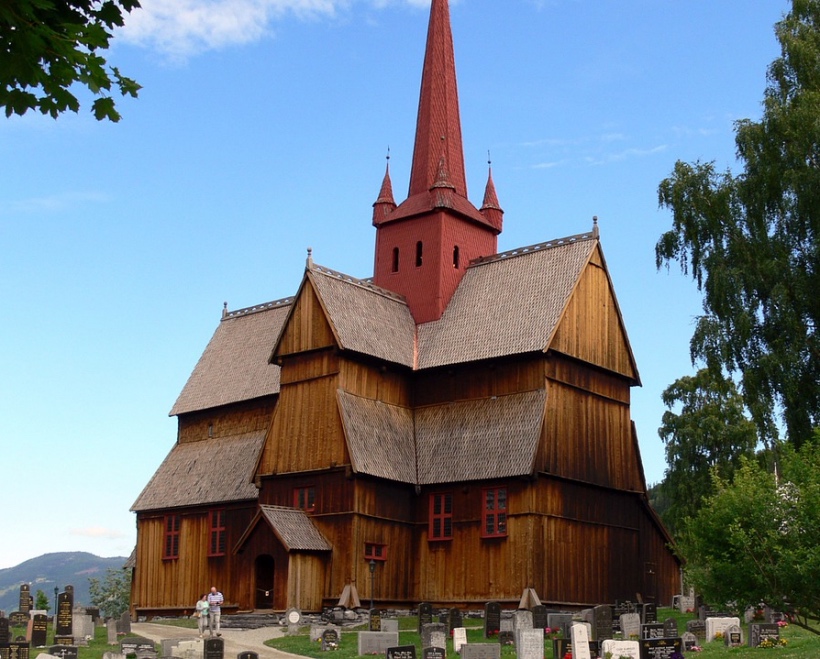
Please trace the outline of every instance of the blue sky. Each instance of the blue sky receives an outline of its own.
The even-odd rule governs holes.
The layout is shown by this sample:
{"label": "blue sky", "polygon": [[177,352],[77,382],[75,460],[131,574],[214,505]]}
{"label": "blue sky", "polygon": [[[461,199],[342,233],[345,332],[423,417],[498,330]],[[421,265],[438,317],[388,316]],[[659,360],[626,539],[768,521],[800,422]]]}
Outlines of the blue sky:
{"label": "blue sky", "polygon": [[[90,116],[87,96],[79,115],[0,118],[0,286],[0,445],[3,463],[0,569],[46,552],[82,550],[105,556],[128,555],[135,543],[135,519],[128,509],[175,441],[176,421],[167,414],[219,321],[223,300],[232,310],[294,294],[310,247],[317,263],[361,278],[372,275],[374,232],[370,219],[390,146],[392,178],[397,201],[406,197],[429,0],[144,0],[109,50],[108,61],[145,86],[138,100],[123,99],[120,124],[98,123]],[[748,0],[740,4],[698,0],[451,0],[469,195],[479,205],[486,177],[488,149],[505,224],[498,243],[501,251],[589,230],[598,215],[602,243],[644,384],[633,392],[632,415],[637,424],[647,481],[658,482],[665,472],[663,445],[656,432],[664,409],[659,395],[674,379],[692,372],[687,346],[701,302],[693,284],[677,271],[655,270],[654,243],[670,225],[669,213],[657,206],[657,186],[677,161],[715,160],[720,168],[735,167],[733,120],[760,117],[766,67],[779,53],[772,26],[790,6],[785,0]]]}

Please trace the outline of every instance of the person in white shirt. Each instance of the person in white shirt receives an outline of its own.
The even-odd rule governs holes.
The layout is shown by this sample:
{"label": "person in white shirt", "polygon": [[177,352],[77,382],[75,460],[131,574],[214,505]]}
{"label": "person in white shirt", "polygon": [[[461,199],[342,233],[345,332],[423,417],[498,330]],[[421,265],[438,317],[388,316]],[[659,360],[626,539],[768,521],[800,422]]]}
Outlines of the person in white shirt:
{"label": "person in white shirt", "polygon": [[210,636],[221,636],[220,630],[221,610],[221,605],[224,601],[223,594],[213,585],[207,597],[209,608],[208,620]]}

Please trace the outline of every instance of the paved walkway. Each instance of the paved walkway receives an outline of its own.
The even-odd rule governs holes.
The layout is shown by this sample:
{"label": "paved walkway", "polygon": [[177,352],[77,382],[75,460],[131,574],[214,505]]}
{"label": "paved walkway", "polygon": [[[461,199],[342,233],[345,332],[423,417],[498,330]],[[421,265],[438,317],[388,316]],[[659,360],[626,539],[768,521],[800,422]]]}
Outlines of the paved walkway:
{"label": "paved walkway", "polygon": [[[234,659],[238,654],[248,651],[256,652],[260,659],[292,659],[299,656],[277,650],[264,645],[265,640],[281,637],[285,634],[285,630],[278,626],[244,630],[222,628],[222,637],[225,641],[224,652],[225,659]],[[188,638],[198,640],[198,630],[145,622],[147,623],[131,623],[132,633],[152,640],[157,643],[164,639]]]}

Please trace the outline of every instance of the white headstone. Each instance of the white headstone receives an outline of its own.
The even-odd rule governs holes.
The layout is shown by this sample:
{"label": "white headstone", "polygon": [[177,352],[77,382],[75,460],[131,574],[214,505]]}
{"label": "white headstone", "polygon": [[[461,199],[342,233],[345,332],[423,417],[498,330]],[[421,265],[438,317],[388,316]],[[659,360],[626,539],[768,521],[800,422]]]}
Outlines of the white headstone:
{"label": "white headstone", "polygon": [[611,652],[613,657],[630,657],[633,659],[640,659],[640,646],[638,641],[622,640],[605,640],[601,645],[601,652],[604,654]]}
{"label": "white headstone", "polygon": [[723,635],[728,628],[733,625],[740,626],[740,620],[736,617],[711,617],[706,619],[706,642],[710,642],[715,639],[716,635],[719,634]]}
{"label": "white headstone", "polygon": [[573,659],[591,659],[591,655],[589,647],[589,640],[588,623],[573,624],[570,631],[572,647],[572,653]]}
{"label": "white headstone", "polygon": [[467,643],[466,628],[462,627],[458,627],[453,630],[453,646],[456,653],[460,653],[461,646]]}
{"label": "white headstone", "polygon": [[620,626],[624,639],[629,640],[639,639],[641,634],[641,616],[637,613],[628,613],[620,615]]}
{"label": "white headstone", "polygon": [[544,659],[544,629],[522,629],[516,633],[516,649],[517,659]]}

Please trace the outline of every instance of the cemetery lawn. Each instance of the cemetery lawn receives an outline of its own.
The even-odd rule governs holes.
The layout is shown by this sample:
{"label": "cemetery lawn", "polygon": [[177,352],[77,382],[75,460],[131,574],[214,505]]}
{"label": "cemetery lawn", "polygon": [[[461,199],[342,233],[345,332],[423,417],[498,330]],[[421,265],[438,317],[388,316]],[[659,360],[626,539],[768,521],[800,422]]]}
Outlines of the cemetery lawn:
{"label": "cemetery lawn", "polygon": [[[702,645],[702,652],[684,652],[686,659],[806,659],[810,657],[820,657],[820,637],[795,625],[791,624],[781,630],[781,638],[787,641],[787,646],[773,649],[743,647],[728,649],[721,640]],[[364,625],[356,630],[343,630],[339,649],[329,652],[322,652],[320,642],[310,642],[309,628],[303,628],[297,635],[268,640],[264,645],[289,653],[317,659],[353,659],[357,658],[358,642],[356,631],[365,630]],[[415,645],[417,657],[422,658],[420,635],[416,632],[418,619],[414,616],[399,617],[399,645]],[[497,643],[496,639],[484,639],[481,619],[465,619],[464,624],[467,629],[467,639],[469,643]],[[685,630],[686,621],[694,618],[693,614],[681,614],[670,608],[658,608],[658,620],[674,617],[678,619],[679,628]],[[503,646],[501,650],[501,659],[516,659],[516,654],[513,646]],[[544,659],[563,659],[553,657],[552,640],[546,640]],[[458,655],[453,651],[452,640],[447,640],[447,659],[458,659]],[[747,641],[748,625],[743,625],[744,641]],[[812,620],[812,626],[820,623]]]}

